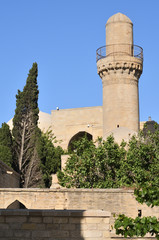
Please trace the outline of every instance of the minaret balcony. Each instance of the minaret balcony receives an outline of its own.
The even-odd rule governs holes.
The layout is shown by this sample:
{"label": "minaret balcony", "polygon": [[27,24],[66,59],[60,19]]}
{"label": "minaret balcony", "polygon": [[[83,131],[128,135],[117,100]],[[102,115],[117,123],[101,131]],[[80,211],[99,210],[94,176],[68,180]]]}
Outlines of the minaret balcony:
{"label": "minaret balcony", "polygon": [[97,62],[102,59],[108,57],[114,57],[118,56],[122,57],[128,56],[137,58],[143,61],[143,51],[142,47],[136,45],[128,44],[111,44],[113,45],[109,45],[103,46],[101,47],[96,50],[96,62]]}

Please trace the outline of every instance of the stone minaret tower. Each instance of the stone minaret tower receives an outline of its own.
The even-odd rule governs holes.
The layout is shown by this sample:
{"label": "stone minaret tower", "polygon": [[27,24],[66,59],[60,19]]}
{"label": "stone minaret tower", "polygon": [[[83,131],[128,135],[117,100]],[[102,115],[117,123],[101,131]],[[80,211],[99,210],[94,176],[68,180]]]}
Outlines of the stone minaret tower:
{"label": "stone minaret tower", "polygon": [[103,137],[107,137],[109,135],[113,133],[117,141],[121,141],[121,139],[126,139],[139,130],[139,106],[138,85],[138,81],[140,76],[142,72],[143,62],[143,52],[142,48],[133,44],[133,25],[131,21],[128,17],[121,13],[117,13],[108,19],[106,26],[106,46],[102,47],[97,50],[97,65],[98,73],[102,80],[103,88]]}

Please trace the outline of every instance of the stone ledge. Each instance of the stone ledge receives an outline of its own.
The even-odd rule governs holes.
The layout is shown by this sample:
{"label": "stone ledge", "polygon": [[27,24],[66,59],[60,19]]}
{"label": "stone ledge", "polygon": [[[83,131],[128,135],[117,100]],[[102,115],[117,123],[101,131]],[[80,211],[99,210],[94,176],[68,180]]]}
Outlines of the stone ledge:
{"label": "stone ledge", "polygon": [[132,189],[124,189],[120,188],[108,189],[77,189],[74,188],[70,189],[66,188],[58,189],[54,188],[50,189],[46,189],[32,188],[23,189],[21,188],[0,188],[1,195],[4,192],[19,192],[23,193],[28,192],[37,192],[41,193],[42,192],[46,193],[53,192],[71,192],[75,193],[82,192],[94,193],[92,192],[98,193],[102,192],[109,193],[134,193],[134,190]]}
{"label": "stone ledge", "polygon": [[[62,110],[62,112],[67,111],[73,111],[84,110],[87,109],[85,110],[89,109],[93,109],[98,108],[96,109],[100,108],[99,109],[101,108],[102,110],[103,106],[93,106],[91,107],[87,107],[75,108],[63,109],[59,109],[60,113]],[[53,113],[55,112],[56,114],[57,110],[51,110],[52,114]]]}

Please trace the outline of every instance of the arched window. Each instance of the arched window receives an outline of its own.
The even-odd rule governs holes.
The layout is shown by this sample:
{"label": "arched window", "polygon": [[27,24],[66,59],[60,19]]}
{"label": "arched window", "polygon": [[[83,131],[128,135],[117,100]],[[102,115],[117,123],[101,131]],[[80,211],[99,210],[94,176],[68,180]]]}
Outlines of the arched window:
{"label": "arched window", "polygon": [[25,205],[24,205],[20,202],[17,200],[16,200],[10,204],[7,208],[8,209],[26,209]]}
{"label": "arched window", "polygon": [[86,136],[88,140],[92,141],[91,140],[93,139],[92,135],[84,131],[81,131],[79,132],[73,136],[70,140],[68,145],[68,149],[69,151],[73,151],[74,149],[73,142],[77,141]]}

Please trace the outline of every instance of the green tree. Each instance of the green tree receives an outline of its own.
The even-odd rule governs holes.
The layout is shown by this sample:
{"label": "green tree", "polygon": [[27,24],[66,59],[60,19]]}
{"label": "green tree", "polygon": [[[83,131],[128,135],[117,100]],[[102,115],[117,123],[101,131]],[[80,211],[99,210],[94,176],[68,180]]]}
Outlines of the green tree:
{"label": "green tree", "polygon": [[[129,161],[133,162],[134,160],[139,167],[132,168],[132,172],[136,179],[136,188],[134,192],[137,201],[142,204],[145,203],[150,207],[159,206],[159,129],[153,133],[147,132],[146,137],[142,134],[136,139],[134,137],[130,143],[130,147],[128,151],[128,157]],[[114,226],[116,230],[116,234],[120,234],[126,237],[140,236],[143,237],[148,233],[149,233],[159,239],[159,220],[155,216],[151,217],[152,216],[146,217],[137,217],[134,219],[121,214],[116,220]],[[139,172],[139,168],[141,170],[142,167],[142,172]]]}
{"label": "green tree", "polygon": [[13,120],[13,131],[12,131],[14,139],[15,160],[15,164],[17,169],[21,176],[21,187],[35,187],[41,185],[41,181],[40,160],[38,156],[36,147],[40,132],[37,126],[39,109],[38,106],[38,96],[39,92],[38,89],[37,80],[38,72],[37,63],[33,63],[33,65],[29,72],[23,91],[18,90],[18,94],[16,96],[16,107],[15,114]]}
{"label": "green tree", "polygon": [[87,137],[82,138],[78,141],[74,142],[73,147],[74,150],[67,161],[66,166],[63,172],[59,171],[58,174],[59,183],[63,186],[69,187],[84,188],[108,188],[119,187],[119,174],[120,167],[122,160],[125,156],[126,152],[124,148],[125,144],[126,143],[122,142],[121,146],[114,142],[114,139],[111,135],[106,141],[101,140],[103,139],[98,139],[96,145],[93,141],[89,141]]}
{"label": "green tree", "polygon": [[[136,199],[140,204],[145,203],[150,207],[159,206],[159,131],[158,128],[153,134],[149,131],[145,133],[141,132],[138,137],[133,136],[127,146],[123,141],[120,146],[114,142],[113,136],[108,137],[106,141],[99,139],[96,145],[91,141],[89,141],[86,137],[74,143],[74,151],[70,156],[66,164],[66,168],[63,172],[59,171],[58,176],[59,181],[62,186],[81,188],[108,188],[129,186],[135,188],[134,192]],[[143,217],[137,217],[134,219],[121,214],[116,220],[114,226],[116,230],[116,234],[120,234],[126,237],[140,236],[142,237],[149,233],[159,239],[159,221],[155,216]]]}
{"label": "green tree", "polygon": [[11,132],[8,125],[5,123],[3,123],[1,128],[0,129],[0,160],[7,164],[8,166],[12,167],[13,163],[13,144]]}
{"label": "green tree", "polygon": [[38,143],[38,152],[41,162],[41,169],[43,174],[43,178],[45,185],[45,187],[50,187],[51,183],[51,174],[53,174],[57,172],[60,169],[61,165],[61,156],[64,152],[62,148],[59,146],[55,147],[54,144],[55,140],[56,142],[56,138],[52,133],[52,131],[48,131],[45,133],[41,133],[41,136]]}

